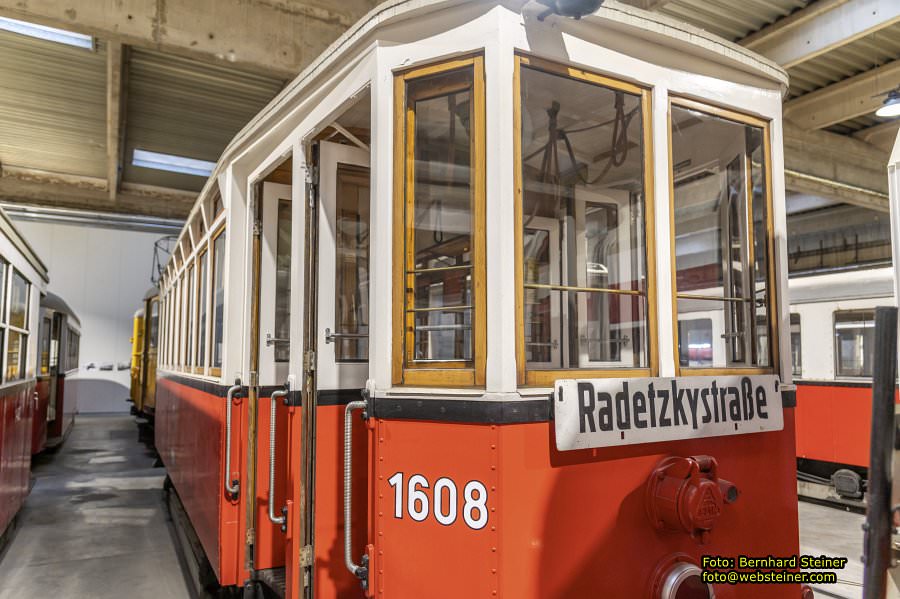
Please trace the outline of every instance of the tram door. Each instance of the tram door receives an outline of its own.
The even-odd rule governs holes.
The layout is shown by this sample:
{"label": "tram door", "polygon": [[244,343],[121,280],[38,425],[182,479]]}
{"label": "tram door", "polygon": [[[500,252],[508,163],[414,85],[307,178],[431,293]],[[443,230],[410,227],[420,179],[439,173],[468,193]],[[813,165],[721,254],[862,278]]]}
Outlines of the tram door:
{"label": "tram door", "polygon": [[[369,224],[370,196],[369,153],[360,147],[320,141],[318,241],[317,336],[317,388],[314,538],[316,556],[314,597],[360,597],[359,581],[347,572],[343,557],[343,539],[344,527],[342,486],[343,476],[343,416],[346,403],[359,399],[368,377],[369,289]],[[354,427],[352,528],[354,542],[353,555],[360,556],[364,549],[366,529],[366,431],[358,421]]]}
{"label": "tram door", "polygon": [[[262,184],[259,210],[260,220],[259,313],[258,396],[256,427],[256,459],[254,512],[255,540],[253,552],[253,567],[258,570],[270,570],[285,566],[285,536],[279,519],[284,517],[281,507],[286,506],[288,433],[288,410],[283,401],[283,394],[289,371],[290,346],[291,250],[291,186],[267,181]],[[270,452],[271,409],[275,405],[275,419],[274,470],[271,461],[274,456]],[[270,485],[270,473],[274,482],[274,495]]]}

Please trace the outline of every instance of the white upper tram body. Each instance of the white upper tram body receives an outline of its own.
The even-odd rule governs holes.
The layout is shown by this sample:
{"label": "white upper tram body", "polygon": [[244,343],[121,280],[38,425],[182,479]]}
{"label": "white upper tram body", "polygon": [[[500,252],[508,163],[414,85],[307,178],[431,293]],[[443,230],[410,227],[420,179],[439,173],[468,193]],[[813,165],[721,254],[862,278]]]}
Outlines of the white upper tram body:
{"label": "white upper tram body", "polygon": [[[558,17],[536,20],[545,7],[535,3],[446,0],[393,0],[383,3],[336,41],[240,132],[223,153],[189,220],[219,191],[223,202],[227,253],[224,264],[225,316],[219,381],[250,380],[252,213],[256,184],[287,158],[292,157],[292,205],[290,331],[290,358],[288,371],[260,368],[260,385],[281,385],[288,374],[292,390],[299,390],[303,371],[304,269],[307,259],[305,221],[309,187],[316,175],[309,166],[310,141],[363,97],[370,98],[371,220],[369,290],[369,366],[350,375],[378,396],[462,396],[512,400],[547,395],[548,388],[517,384],[515,291],[516,284],[514,140],[516,136],[514,78],[516,52],[575,67],[648,88],[651,94],[651,153],[655,240],[655,291],[657,376],[676,377],[678,360],[673,343],[673,314],[669,115],[669,96],[692,99],[769,121],[776,302],[776,327],[783,331],[788,319],[786,256],[781,108],[788,77],[778,66],[738,46],[664,16],[638,10],[609,0],[594,15],[578,20]],[[396,341],[392,324],[395,148],[395,72],[475,53],[484,55],[486,162],[486,362],[483,388],[395,386],[392,381],[392,344]],[[325,355],[336,345],[322,345],[325,328],[334,329],[330,308],[319,311],[319,389],[327,388],[339,367]],[[781,334],[777,353],[783,382],[790,382],[790,336]],[[170,261],[163,284],[163,294],[185,264]],[[261,361],[266,357],[265,334],[274,332],[261,325]],[[208,224],[210,232],[223,221],[221,216]],[[167,370],[165,355],[160,369]]]}

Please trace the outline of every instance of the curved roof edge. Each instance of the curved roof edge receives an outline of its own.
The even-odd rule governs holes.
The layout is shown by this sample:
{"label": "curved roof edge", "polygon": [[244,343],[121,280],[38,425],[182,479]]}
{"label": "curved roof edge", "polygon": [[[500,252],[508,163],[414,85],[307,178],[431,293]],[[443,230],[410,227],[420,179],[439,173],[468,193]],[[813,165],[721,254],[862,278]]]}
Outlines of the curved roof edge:
{"label": "curved roof edge", "polygon": [[[196,212],[201,199],[206,198],[214,185],[218,185],[218,178],[223,172],[223,166],[231,161],[249,138],[279,114],[285,103],[298,94],[309,81],[322,73],[351,47],[360,42],[368,34],[388,22],[405,18],[417,10],[422,14],[486,0],[386,0],[370,11],[325,49],[235,135],[222,152],[212,172],[198,195],[194,205],[185,220],[185,228]],[[718,55],[731,62],[733,67],[756,72],[776,81],[782,87],[782,96],[787,92],[788,76],[785,70],[772,61],[743,47],[703,30],[667,16],[632,7],[614,0],[606,0],[597,12],[586,18],[591,20],[599,18],[684,42]],[[492,4],[519,11],[529,0],[489,0]],[[179,240],[184,232],[183,227],[178,236]]]}
{"label": "curved roof edge", "polygon": [[11,220],[5,210],[0,207],[0,231],[8,236],[13,244],[36,271],[45,283],[49,282],[48,268]]}
{"label": "curved roof edge", "polygon": [[65,314],[75,320],[75,321],[80,327],[81,323],[79,318],[67,303],[59,296],[51,292],[48,292],[42,296],[40,303],[41,307],[48,308]]}

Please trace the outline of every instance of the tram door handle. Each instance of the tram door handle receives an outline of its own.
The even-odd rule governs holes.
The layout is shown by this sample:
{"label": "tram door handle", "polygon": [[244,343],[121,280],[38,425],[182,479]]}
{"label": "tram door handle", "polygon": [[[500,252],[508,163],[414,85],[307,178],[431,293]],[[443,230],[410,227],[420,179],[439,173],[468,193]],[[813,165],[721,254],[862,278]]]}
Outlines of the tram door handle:
{"label": "tram door handle", "polygon": [[241,387],[239,378],[233,386],[228,389],[226,397],[226,433],[225,458],[224,487],[227,495],[234,500],[237,499],[239,492],[239,479],[232,479],[231,464],[232,415],[234,399],[236,394],[240,393]]}
{"label": "tram door handle", "polygon": [[268,518],[272,523],[281,527],[282,532],[287,532],[286,515],[286,508],[282,507],[282,516],[275,516],[275,456],[276,434],[276,409],[278,400],[283,398],[288,395],[287,385],[284,390],[278,390],[273,392],[270,399],[270,417],[269,440],[269,478],[268,501]]}

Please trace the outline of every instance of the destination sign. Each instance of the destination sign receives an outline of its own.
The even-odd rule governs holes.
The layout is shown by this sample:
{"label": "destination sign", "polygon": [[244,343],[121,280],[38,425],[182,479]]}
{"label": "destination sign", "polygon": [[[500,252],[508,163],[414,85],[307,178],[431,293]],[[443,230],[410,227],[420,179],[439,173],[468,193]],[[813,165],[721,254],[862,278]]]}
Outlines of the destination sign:
{"label": "destination sign", "polygon": [[564,379],[556,381],[553,400],[557,449],[568,450],[626,445],[782,430],[783,426],[782,397],[778,377],[773,375],[730,375],[665,378],[591,379]]}

